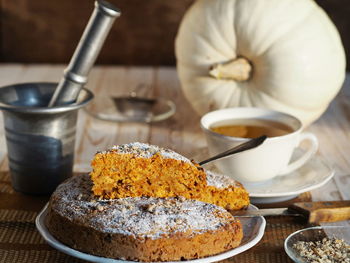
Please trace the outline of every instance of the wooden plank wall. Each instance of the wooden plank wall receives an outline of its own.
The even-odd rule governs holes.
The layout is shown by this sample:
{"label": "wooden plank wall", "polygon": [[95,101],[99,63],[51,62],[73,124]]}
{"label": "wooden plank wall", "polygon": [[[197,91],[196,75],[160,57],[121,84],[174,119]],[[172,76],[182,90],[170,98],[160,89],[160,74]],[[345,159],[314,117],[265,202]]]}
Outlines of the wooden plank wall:
{"label": "wooden plank wall", "polygon": [[[0,62],[49,63],[67,63],[75,48],[93,8],[93,0],[34,0],[0,0],[1,7],[0,22]],[[194,0],[109,0],[121,9],[123,13],[122,17],[118,19],[109,36],[97,62],[101,64],[146,65],[174,65],[175,61],[174,54],[174,40],[180,20],[187,9]],[[331,17],[341,33],[349,58],[350,52],[350,21],[348,17],[350,10],[349,0],[316,0]]]}

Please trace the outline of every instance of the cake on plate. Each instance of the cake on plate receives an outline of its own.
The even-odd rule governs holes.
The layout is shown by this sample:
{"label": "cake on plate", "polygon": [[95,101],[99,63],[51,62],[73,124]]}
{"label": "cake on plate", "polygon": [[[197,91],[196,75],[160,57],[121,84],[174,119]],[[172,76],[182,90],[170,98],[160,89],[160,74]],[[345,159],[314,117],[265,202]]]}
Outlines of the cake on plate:
{"label": "cake on plate", "polygon": [[93,194],[92,190],[93,183],[88,175],[81,175],[72,177],[59,186],[51,197],[45,222],[50,233],[59,241],[77,250],[99,256],[118,259],[150,262],[155,261],[174,261],[200,258],[218,254],[238,246],[241,241],[243,235],[241,223],[226,210],[216,205],[182,197],[128,197],[116,199],[103,199]]}

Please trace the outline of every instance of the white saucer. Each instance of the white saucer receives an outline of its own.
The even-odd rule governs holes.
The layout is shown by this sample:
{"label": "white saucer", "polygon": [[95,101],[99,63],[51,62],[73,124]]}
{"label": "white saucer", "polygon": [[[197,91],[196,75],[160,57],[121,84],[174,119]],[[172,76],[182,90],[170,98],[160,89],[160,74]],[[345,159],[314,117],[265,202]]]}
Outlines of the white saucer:
{"label": "white saucer", "polygon": [[[243,184],[249,193],[251,198],[251,202],[255,204],[280,202],[292,199],[300,194],[320,187],[327,183],[334,175],[334,171],[330,165],[321,157],[316,155],[309,160],[305,165],[293,172],[284,176],[278,176],[266,182],[257,184]],[[297,149],[293,157],[296,158],[304,152],[300,149]]]}
{"label": "white saucer", "polygon": [[[260,241],[263,236],[266,224],[265,218],[261,217],[247,218],[240,218],[241,224],[242,222],[244,236],[240,246],[226,252],[214,256],[193,260],[189,260],[185,263],[206,263],[220,261],[238,254],[242,252],[247,250],[255,245]],[[44,223],[47,212],[47,204],[36,218],[36,226],[39,232],[48,244],[60,251],[71,256],[92,262],[109,263],[140,263],[135,261],[129,261],[107,258],[96,256],[78,251],[71,248],[63,244],[54,238],[49,232]],[[248,209],[257,210],[256,206],[250,205]],[[181,261],[175,261],[178,262],[183,262]]]}

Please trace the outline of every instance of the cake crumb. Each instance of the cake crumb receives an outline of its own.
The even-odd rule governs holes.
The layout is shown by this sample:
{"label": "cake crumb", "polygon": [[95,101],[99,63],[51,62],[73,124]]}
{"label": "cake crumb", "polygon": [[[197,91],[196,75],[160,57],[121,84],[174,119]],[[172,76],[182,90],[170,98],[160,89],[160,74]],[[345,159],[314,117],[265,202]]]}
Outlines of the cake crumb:
{"label": "cake crumb", "polygon": [[104,207],[103,206],[99,204],[100,205],[96,205],[98,206],[96,207],[98,211],[102,212],[104,209]]}

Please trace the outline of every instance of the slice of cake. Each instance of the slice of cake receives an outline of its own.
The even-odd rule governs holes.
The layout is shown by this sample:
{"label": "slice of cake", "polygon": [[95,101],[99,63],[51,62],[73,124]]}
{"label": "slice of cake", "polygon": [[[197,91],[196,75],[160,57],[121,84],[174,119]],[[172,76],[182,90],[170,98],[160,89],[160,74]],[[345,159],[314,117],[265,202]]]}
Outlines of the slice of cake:
{"label": "slice of cake", "polygon": [[117,198],[147,196],[162,197],[181,196],[189,195],[194,198],[198,197],[200,192],[206,185],[206,175],[202,168],[184,157],[170,150],[151,145],[140,143],[131,143],[115,146],[109,150],[97,153],[92,161],[91,165],[93,169],[91,173],[91,178],[94,184],[93,189],[94,194],[106,198]]}
{"label": "slice of cake", "polygon": [[244,209],[248,207],[250,203],[249,195],[245,188],[244,188],[242,184],[227,176],[206,170],[206,176],[207,186],[203,192],[198,200],[205,202],[214,204],[223,207],[228,210],[237,210]]}
{"label": "slice of cake", "polygon": [[227,177],[207,172],[196,163],[171,150],[161,148],[157,146],[137,142],[116,146],[109,150],[97,153],[91,163],[93,170],[90,175],[93,182],[93,193],[98,196],[105,199],[148,196],[165,198],[170,197],[182,196],[186,198],[194,199],[219,205],[225,208],[235,210],[244,208],[249,205],[249,197],[247,192],[242,185]]}
{"label": "slice of cake", "polygon": [[45,223],[50,233],[61,242],[75,249],[91,254],[111,258],[149,262],[156,261],[173,261],[193,259],[214,255],[236,247],[240,244],[243,235],[241,223],[224,209],[215,205],[193,200],[186,199],[182,197],[159,198],[149,197],[133,197],[110,200],[101,200],[94,196],[91,191],[92,183],[88,175],[73,176],[58,187],[51,197]]}

